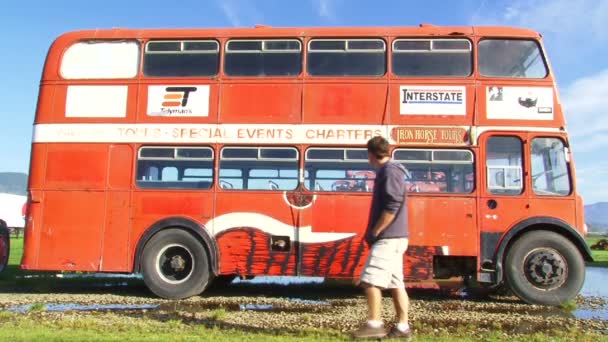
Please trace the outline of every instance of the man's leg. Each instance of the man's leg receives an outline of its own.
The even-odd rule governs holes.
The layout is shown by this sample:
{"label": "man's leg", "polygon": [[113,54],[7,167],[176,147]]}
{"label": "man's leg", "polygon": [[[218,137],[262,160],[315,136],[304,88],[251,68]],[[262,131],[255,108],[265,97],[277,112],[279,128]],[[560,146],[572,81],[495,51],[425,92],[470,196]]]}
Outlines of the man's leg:
{"label": "man's leg", "polygon": [[403,288],[395,288],[391,289],[391,293],[396,314],[397,323],[408,324],[408,319],[409,299],[406,290]]}
{"label": "man's leg", "polygon": [[364,291],[367,298],[368,308],[368,321],[378,322],[382,322],[381,314],[381,310],[382,294],[380,289],[376,287],[372,286],[367,286]]}

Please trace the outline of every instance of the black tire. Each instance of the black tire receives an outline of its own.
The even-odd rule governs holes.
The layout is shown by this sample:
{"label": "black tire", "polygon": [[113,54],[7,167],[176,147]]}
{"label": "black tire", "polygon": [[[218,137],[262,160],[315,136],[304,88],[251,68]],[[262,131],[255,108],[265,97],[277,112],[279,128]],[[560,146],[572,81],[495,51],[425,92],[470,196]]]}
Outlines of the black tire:
{"label": "black tire", "polygon": [[0,222],[0,273],[2,273],[7,267],[9,259],[10,249],[10,238],[8,228],[4,224],[4,222]]}
{"label": "black tire", "polygon": [[535,231],[523,234],[509,249],[507,253],[504,266],[507,283],[514,294],[529,304],[560,305],[574,298],[583,286],[585,275],[585,265],[582,255],[574,244],[562,235],[548,231]]}
{"label": "black tire", "polygon": [[202,293],[208,285],[210,274],[208,256],[202,243],[191,234],[181,229],[167,229],[157,233],[147,242],[143,251],[141,264],[144,281],[148,288],[159,297],[170,299],[182,299]]}

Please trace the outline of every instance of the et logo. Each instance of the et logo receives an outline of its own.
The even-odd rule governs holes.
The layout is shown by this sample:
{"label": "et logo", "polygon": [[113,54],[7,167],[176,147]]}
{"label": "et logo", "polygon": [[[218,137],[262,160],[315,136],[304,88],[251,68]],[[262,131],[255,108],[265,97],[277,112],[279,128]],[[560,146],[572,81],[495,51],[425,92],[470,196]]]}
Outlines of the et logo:
{"label": "et logo", "polygon": [[197,87],[168,87],[165,89],[166,93],[163,98],[162,106],[167,107],[185,107],[188,102],[189,94],[197,91]]}

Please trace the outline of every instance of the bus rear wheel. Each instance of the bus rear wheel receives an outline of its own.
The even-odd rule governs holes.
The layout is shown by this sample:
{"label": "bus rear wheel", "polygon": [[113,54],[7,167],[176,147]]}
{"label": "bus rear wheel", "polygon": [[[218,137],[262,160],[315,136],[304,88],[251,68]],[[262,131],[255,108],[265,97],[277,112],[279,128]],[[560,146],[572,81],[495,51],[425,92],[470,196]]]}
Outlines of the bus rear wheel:
{"label": "bus rear wheel", "polygon": [[562,235],[548,231],[534,231],[523,234],[510,248],[505,259],[506,281],[513,293],[526,302],[531,304],[554,305],[560,305],[574,298],[582,287],[585,275],[585,265],[581,254],[574,244]]}
{"label": "bus rear wheel", "polygon": [[144,281],[150,290],[159,297],[170,299],[182,299],[202,293],[207,286],[210,276],[208,256],[201,242],[191,234],[181,229],[167,229],[157,233],[147,242],[142,255],[142,269]]}

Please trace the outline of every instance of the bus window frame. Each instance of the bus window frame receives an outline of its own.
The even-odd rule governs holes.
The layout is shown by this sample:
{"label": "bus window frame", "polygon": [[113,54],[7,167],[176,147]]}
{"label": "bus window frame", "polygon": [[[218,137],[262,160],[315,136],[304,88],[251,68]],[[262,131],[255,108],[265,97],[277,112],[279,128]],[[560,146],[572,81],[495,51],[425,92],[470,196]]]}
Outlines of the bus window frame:
{"label": "bus window frame", "polygon": [[[227,80],[242,79],[253,80],[283,79],[300,79],[305,72],[305,60],[307,52],[304,48],[305,44],[300,37],[275,37],[271,38],[257,37],[248,39],[243,37],[226,37],[223,42],[223,46],[220,52],[220,63],[219,68],[223,79]],[[238,54],[269,53],[289,53],[292,52],[300,52],[300,72],[295,75],[264,75],[260,76],[242,75],[231,75],[226,72],[226,57],[229,53]],[[299,50],[291,49],[284,50],[276,49],[265,49],[265,42],[269,41],[275,42],[288,41],[286,42],[297,41],[299,45]],[[230,42],[261,42],[261,49],[248,51],[246,50],[238,50],[230,51],[229,48]]]}
{"label": "bus window frame", "polygon": [[[277,192],[294,191],[298,189],[300,182],[300,150],[295,146],[268,146],[264,145],[254,146],[237,146],[230,145],[221,147],[217,161],[217,182],[219,191],[234,192],[244,192],[248,193],[257,192]],[[291,162],[295,162],[294,168],[297,174],[295,178],[296,184],[293,189],[269,189],[255,188],[257,189],[244,188],[244,185],[249,182],[251,169],[240,169],[240,178],[243,183],[243,188],[238,189],[223,187],[222,185],[223,181],[222,177],[220,176],[222,168],[221,164],[222,160],[230,162],[240,161],[247,162],[258,162],[262,161],[277,162],[282,162],[286,163]],[[261,157],[261,152],[263,149],[284,150],[291,150],[296,152],[296,158],[273,158]],[[223,152],[228,149],[236,149],[257,150],[257,158],[253,158],[223,157]],[[235,176],[225,177],[224,178],[239,178]],[[255,180],[263,177],[253,177]],[[280,176],[280,170],[277,168],[278,173]],[[235,169],[233,168],[224,168],[227,169]],[[244,182],[246,178],[248,182]]]}
{"label": "bus window frame", "polygon": [[[450,80],[464,78],[473,78],[477,70],[477,51],[475,41],[470,37],[456,37],[452,38],[444,37],[430,37],[426,38],[416,37],[402,37],[396,37],[390,42],[391,49],[387,56],[390,61],[390,71],[391,78],[400,79],[404,79],[411,78],[415,79],[436,78],[444,78]],[[394,59],[392,55],[402,53],[443,53],[446,52],[470,52],[470,71],[468,75],[459,75],[455,76],[445,75],[399,75],[394,72]],[[430,50],[396,50],[394,45],[400,41],[430,41]],[[434,41],[453,41],[456,40],[467,41],[469,45],[469,49],[439,49],[434,51],[432,47]]]}
{"label": "bus window frame", "polygon": [[[385,78],[391,74],[391,59],[389,55],[389,45],[386,41],[391,39],[381,36],[359,37],[349,37],[337,38],[308,36],[306,42],[305,57],[303,60],[303,65],[304,73],[308,79],[338,79],[342,80],[347,79],[381,79]],[[347,53],[350,51],[356,53],[376,53],[381,51],[384,52],[384,73],[380,75],[316,75],[309,72],[309,63],[310,54],[319,53],[326,53],[330,52],[337,53]],[[311,43],[317,41],[344,41],[345,45],[344,49],[326,50],[311,50],[310,47]],[[381,41],[383,44],[383,49],[348,49],[348,41]]]}
{"label": "bus window frame", "polygon": [[[139,44],[145,46],[140,51],[139,72],[141,76],[147,79],[187,79],[198,78],[208,80],[215,80],[222,72],[222,50],[221,52],[222,43],[218,37],[212,38],[175,39],[173,40],[149,38],[141,44]],[[183,53],[198,54],[212,54],[217,53],[218,58],[217,69],[214,75],[201,75],[179,76],[172,75],[166,76],[149,75],[145,73],[145,64],[146,54],[185,54]],[[148,45],[151,43],[175,43],[180,42],[180,51],[148,51]],[[216,43],[216,50],[184,50],[184,43],[195,43],[198,42],[212,42]]]}
{"label": "bus window frame", "polygon": [[[416,191],[414,192],[408,191],[408,194],[415,194],[423,196],[476,196],[477,186],[477,182],[479,178],[478,173],[477,164],[474,151],[467,148],[460,148],[456,149],[425,147],[418,148],[400,147],[395,147],[391,153],[391,159],[395,162],[399,163],[406,168],[406,172],[410,172],[404,164],[408,163],[413,164],[442,164],[465,165],[471,165],[471,172],[473,176],[472,183],[471,191],[455,192],[442,192]],[[431,152],[431,160],[411,160],[395,159],[395,153],[399,151],[426,151]],[[470,157],[470,161],[460,160],[439,160],[435,161],[434,156],[434,152],[455,152],[453,151],[463,152],[467,152]],[[462,177],[466,177],[464,173]],[[462,181],[465,183],[466,179]],[[447,173],[445,176],[448,177]]]}
{"label": "bus window frame", "polygon": [[[540,40],[533,37],[527,37],[495,36],[481,36],[476,39],[474,52],[475,66],[475,76],[480,80],[495,79],[510,80],[518,82],[531,82],[550,79],[552,73],[544,47]],[[479,47],[480,43],[487,40],[502,40],[523,41],[527,41],[535,43],[540,53],[541,57],[546,73],[544,77],[540,78],[517,77],[497,76],[487,76],[482,74],[480,66],[480,51]]]}

